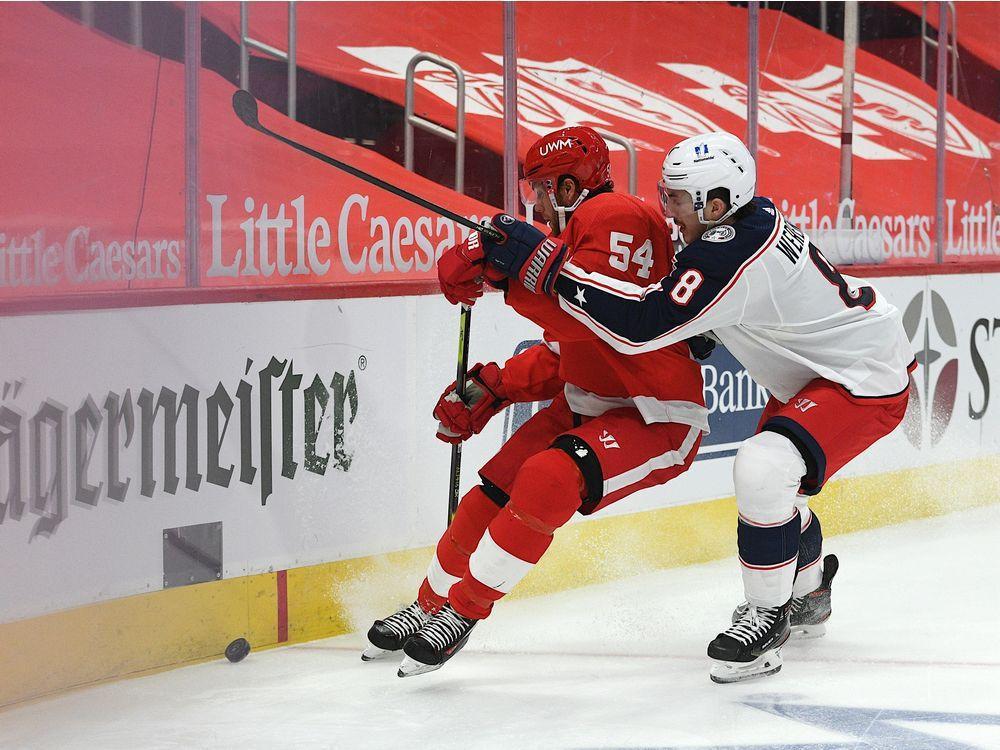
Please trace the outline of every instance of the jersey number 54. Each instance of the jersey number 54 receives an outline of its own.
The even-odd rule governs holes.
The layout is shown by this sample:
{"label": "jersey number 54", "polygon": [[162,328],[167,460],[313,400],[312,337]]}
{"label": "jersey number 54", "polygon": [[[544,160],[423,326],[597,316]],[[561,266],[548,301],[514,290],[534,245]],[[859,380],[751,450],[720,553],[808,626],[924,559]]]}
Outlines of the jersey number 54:
{"label": "jersey number 54", "polygon": [[611,255],[608,260],[611,267],[627,273],[629,269],[630,262],[638,266],[636,273],[638,277],[646,279],[650,278],[651,270],[653,263],[653,249],[652,240],[648,239],[633,251],[631,246],[635,243],[635,236],[627,233],[611,231],[610,236],[610,245]]}

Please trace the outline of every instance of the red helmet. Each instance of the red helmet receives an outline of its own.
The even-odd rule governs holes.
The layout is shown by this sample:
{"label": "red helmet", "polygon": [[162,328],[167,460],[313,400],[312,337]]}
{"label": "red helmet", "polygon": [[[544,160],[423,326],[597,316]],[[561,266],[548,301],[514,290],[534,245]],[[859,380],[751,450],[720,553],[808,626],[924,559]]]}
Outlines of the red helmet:
{"label": "red helmet", "polygon": [[590,192],[606,186],[612,187],[610,156],[606,142],[594,129],[584,126],[574,126],[558,130],[541,137],[529,148],[523,164],[524,177],[520,182],[521,195],[525,203],[534,203],[539,189],[549,193],[554,207],[556,205],[554,193],[558,180],[565,175],[573,177],[579,185],[581,196],[573,206],[557,207],[560,217],[560,223],[564,226],[564,213],[573,211]]}
{"label": "red helmet", "polygon": [[592,191],[612,182],[609,150],[603,138],[594,129],[583,126],[575,126],[561,129],[540,138],[529,148],[524,161],[524,180],[533,182],[542,179],[555,179],[568,174],[576,179],[582,190]]}

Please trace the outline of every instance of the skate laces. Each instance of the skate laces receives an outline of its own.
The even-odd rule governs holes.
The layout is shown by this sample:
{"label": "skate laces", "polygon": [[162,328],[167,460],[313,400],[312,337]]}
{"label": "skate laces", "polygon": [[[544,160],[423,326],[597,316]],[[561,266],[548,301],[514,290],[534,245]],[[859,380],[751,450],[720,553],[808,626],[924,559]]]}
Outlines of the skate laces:
{"label": "skate laces", "polygon": [[[798,597],[792,597],[789,610],[790,615],[794,616],[809,609],[808,603],[811,597],[814,598],[822,593],[822,588],[808,594]],[[738,620],[745,616],[750,606],[746,601],[737,606],[734,615]]]}
{"label": "skate laces", "polygon": [[430,617],[419,605],[417,601],[384,619],[382,624],[400,638],[411,635],[418,631]]}
{"label": "skate laces", "polygon": [[418,635],[423,638],[433,647],[437,650],[442,650],[461,638],[469,630],[471,621],[457,613],[450,605],[446,604],[441,610],[427,621],[420,629]]}
{"label": "skate laces", "polygon": [[780,607],[770,608],[747,605],[747,609],[742,614],[739,620],[724,633],[744,644],[750,644],[758,638],[770,628],[776,620]]}

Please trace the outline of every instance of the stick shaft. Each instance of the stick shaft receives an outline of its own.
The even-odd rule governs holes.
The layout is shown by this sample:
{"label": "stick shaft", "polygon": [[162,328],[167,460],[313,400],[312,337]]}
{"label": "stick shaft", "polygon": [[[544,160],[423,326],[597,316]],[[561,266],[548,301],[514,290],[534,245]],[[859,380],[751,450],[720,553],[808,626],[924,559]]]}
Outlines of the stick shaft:
{"label": "stick shaft", "polygon": [[[479,225],[464,216],[407,191],[359,169],[286,137],[267,128],[258,122],[255,129],[284,143],[291,147],[360,179],[443,216],[471,229],[489,234],[494,231],[491,227]],[[499,232],[495,238],[500,238]]]}
{"label": "stick shaft", "polygon": [[[471,306],[462,305],[460,316],[456,381],[456,393],[464,402],[466,380],[468,365],[468,347],[470,339],[471,325]],[[457,443],[452,446],[450,476],[448,515],[449,526],[454,516],[458,506],[460,490],[462,443]]]}

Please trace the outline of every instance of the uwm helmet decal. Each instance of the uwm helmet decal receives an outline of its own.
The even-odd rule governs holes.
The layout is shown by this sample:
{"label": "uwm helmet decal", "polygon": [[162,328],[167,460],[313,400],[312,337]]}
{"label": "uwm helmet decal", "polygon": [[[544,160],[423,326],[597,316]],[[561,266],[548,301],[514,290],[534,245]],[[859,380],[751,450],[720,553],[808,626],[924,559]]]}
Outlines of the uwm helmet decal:
{"label": "uwm helmet decal", "polygon": [[942,296],[933,290],[926,290],[915,295],[906,308],[903,318],[904,329],[914,348],[917,367],[910,379],[910,399],[904,423],[904,432],[911,443],[917,447],[936,445],[942,438],[952,417],[956,400],[959,363],[956,332],[952,316]]}
{"label": "uwm helmet decal", "polygon": [[539,150],[539,154],[543,156],[556,151],[571,147],[573,144],[573,140],[569,138],[561,138],[548,143],[543,143]]}

